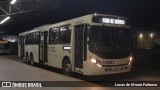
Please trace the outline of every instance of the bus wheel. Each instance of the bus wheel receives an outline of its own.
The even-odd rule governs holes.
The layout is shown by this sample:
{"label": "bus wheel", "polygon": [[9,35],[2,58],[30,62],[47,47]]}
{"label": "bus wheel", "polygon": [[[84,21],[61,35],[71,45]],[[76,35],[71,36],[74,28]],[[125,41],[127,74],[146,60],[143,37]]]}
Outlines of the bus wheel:
{"label": "bus wheel", "polygon": [[65,60],[63,63],[63,73],[66,75],[71,75],[72,70],[71,69],[71,62],[70,64],[69,60]]}
{"label": "bus wheel", "polygon": [[26,63],[30,65],[29,57],[27,53],[26,56]]}
{"label": "bus wheel", "polygon": [[34,65],[34,58],[32,54],[30,56],[30,64],[33,65]]}

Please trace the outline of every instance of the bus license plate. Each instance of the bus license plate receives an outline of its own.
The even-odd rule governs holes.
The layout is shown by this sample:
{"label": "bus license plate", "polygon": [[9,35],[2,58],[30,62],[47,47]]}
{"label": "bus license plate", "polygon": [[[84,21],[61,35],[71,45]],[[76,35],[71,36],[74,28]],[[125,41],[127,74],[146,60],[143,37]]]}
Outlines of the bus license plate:
{"label": "bus license plate", "polygon": [[122,67],[108,67],[108,70],[111,71],[121,71],[122,69]]}

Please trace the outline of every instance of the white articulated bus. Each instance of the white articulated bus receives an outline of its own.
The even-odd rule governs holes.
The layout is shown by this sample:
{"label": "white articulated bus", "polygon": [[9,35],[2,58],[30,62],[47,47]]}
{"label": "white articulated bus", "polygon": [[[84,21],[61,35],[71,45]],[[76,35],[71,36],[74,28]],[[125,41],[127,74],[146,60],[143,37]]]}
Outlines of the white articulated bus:
{"label": "white articulated bus", "polygon": [[54,24],[46,25],[39,27],[29,31],[25,32],[19,34],[19,52],[18,56],[26,59],[29,64],[33,65],[36,63],[42,64],[62,69],[65,74],[70,74],[71,72],[75,72],[80,73],[86,75],[102,75],[129,72],[131,71],[132,64],[131,45],[131,34],[130,27],[126,18],[118,16],[113,15],[101,14],[92,14],[86,15],[81,17],[69,20]]}

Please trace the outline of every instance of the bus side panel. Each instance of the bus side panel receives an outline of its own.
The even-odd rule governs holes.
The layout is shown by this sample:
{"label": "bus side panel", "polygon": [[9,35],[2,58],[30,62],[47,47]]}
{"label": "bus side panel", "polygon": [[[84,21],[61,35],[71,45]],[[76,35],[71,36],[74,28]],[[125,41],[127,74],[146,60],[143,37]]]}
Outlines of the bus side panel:
{"label": "bus side panel", "polygon": [[64,57],[66,56],[70,58],[70,54],[71,56],[70,51],[69,49],[69,51],[65,50],[63,50],[63,46],[70,46],[68,45],[61,45],[57,44],[59,45],[50,45],[48,51],[48,65],[53,67],[60,68],[61,70],[62,66],[62,62]]}
{"label": "bus side panel", "polygon": [[39,57],[38,49],[39,49],[38,45],[25,45],[25,59],[26,57],[26,53],[28,53],[30,59],[30,55],[33,54],[34,60],[34,62],[39,63],[39,59],[38,55]]}
{"label": "bus side panel", "polygon": [[39,47],[38,45],[34,45],[34,47],[32,47],[33,52],[32,50],[34,58],[34,62],[39,63],[39,51],[38,53],[39,49],[38,51]]}

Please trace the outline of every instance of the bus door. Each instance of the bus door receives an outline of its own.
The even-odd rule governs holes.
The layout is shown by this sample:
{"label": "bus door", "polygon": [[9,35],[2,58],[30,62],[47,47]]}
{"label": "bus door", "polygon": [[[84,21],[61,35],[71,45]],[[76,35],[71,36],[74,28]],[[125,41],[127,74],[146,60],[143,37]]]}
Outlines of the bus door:
{"label": "bus door", "polygon": [[87,25],[84,24],[80,24],[82,25],[76,25],[75,28],[75,57],[74,55],[75,59],[74,57],[75,63],[75,68],[81,68],[82,70],[83,66],[83,61],[87,60],[86,59],[86,44],[87,46],[86,41],[86,37],[87,39],[86,34],[85,26]]}
{"label": "bus door", "polygon": [[39,58],[40,61],[38,61],[42,64],[47,64],[48,62],[48,52],[47,54],[48,46],[47,39],[48,35],[48,31],[43,31],[45,32],[41,32],[40,35],[40,39],[39,52],[39,56],[40,60]]}

